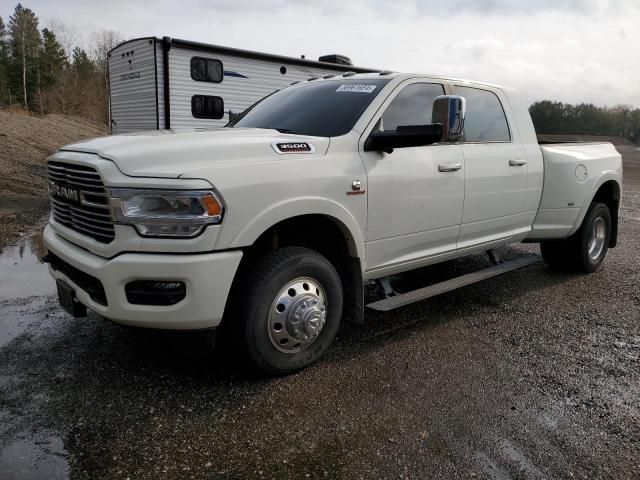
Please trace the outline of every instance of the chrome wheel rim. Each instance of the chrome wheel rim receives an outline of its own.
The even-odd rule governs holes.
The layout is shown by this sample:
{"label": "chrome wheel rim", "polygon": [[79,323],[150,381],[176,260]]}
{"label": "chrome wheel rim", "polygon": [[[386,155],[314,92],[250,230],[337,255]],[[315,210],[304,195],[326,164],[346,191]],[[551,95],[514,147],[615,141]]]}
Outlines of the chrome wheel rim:
{"label": "chrome wheel rim", "polygon": [[267,328],[271,342],[276,349],[284,353],[292,354],[301,351],[317,340],[326,323],[326,295],[323,287],[317,280],[307,277],[301,277],[287,283],[276,296],[270,308]]}
{"label": "chrome wheel rim", "polygon": [[606,233],[606,224],[604,218],[599,217],[593,222],[591,234],[588,245],[588,253],[589,257],[593,260],[597,260],[600,256],[603,250],[605,245]]}

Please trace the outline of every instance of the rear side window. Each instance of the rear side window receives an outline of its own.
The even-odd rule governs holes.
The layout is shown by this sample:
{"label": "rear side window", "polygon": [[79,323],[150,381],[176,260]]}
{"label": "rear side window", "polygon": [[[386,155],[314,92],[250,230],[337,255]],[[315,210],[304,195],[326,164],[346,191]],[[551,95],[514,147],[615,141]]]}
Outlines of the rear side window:
{"label": "rear side window", "polygon": [[224,115],[224,106],[223,99],[217,96],[193,95],[191,103],[193,117],[205,119],[221,119]]}
{"label": "rear side window", "polygon": [[509,142],[511,138],[506,116],[503,108],[498,97],[492,92],[474,88],[454,86],[452,93],[465,97],[466,101],[466,114],[464,128],[464,142]]}
{"label": "rear side window", "polygon": [[425,83],[416,83],[405,87],[391,102],[384,113],[382,119],[382,126],[385,131],[396,130],[398,126],[425,125],[432,123],[432,113],[433,103],[436,97],[444,94],[444,89],[442,85]]}
{"label": "rear side window", "polygon": [[191,78],[196,81],[219,83],[223,81],[223,66],[220,60],[201,57],[192,57],[190,66],[191,72]]}

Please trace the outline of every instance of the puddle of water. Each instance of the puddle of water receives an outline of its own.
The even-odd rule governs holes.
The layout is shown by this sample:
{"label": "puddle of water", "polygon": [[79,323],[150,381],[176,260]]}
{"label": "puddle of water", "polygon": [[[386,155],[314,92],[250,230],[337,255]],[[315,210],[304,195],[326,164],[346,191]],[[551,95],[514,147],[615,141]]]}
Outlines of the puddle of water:
{"label": "puddle of water", "polygon": [[42,239],[41,231],[37,231],[14,246],[8,247],[0,251],[0,300],[7,300],[18,299],[32,296],[49,295],[55,293],[55,283],[48,273],[47,266],[39,260],[46,252]]}
{"label": "puddle of water", "polygon": [[52,436],[36,440],[16,439],[0,451],[0,470],[3,480],[52,480],[67,479],[69,475],[69,465],[67,459],[67,455],[63,442],[59,437]]}
{"label": "puddle of water", "polygon": [[41,297],[29,301],[28,306],[17,304],[0,305],[0,349],[24,332],[33,323],[42,319],[45,306],[47,301],[47,297]]}

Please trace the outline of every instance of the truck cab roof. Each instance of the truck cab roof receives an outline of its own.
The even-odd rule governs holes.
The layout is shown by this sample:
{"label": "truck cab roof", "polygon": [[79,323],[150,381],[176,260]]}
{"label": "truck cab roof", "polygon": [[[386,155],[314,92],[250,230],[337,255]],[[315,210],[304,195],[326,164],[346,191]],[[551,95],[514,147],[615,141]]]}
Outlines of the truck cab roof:
{"label": "truck cab roof", "polygon": [[312,77],[305,82],[296,82],[295,84],[316,82],[323,81],[334,81],[342,78],[352,80],[362,79],[363,80],[385,78],[394,79],[398,83],[404,80],[416,78],[425,78],[452,83],[458,83],[468,85],[475,85],[500,89],[510,89],[510,88],[495,84],[473,80],[434,74],[403,72],[396,72],[387,70],[380,72],[365,73],[345,72],[344,74],[324,77]]}

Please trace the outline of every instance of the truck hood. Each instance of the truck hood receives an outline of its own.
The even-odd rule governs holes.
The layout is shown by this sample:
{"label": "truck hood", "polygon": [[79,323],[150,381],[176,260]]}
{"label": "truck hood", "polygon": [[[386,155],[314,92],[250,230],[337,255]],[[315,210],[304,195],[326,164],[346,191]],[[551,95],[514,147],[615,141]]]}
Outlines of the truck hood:
{"label": "truck hood", "polygon": [[[287,134],[282,134],[276,130],[245,128],[222,128],[209,130],[168,130],[144,132],[104,137],[80,142],[65,146],[60,150],[92,153],[113,161],[124,174],[131,176],[177,178],[186,173],[216,165],[235,163],[242,163],[246,164],[292,158],[298,155],[312,155],[321,156],[325,154],[329,145],[329,138]],[[313,152],[296,153],[292,152],[278,153],[272,145],[276,143],[307,143],[311,145]]]}

